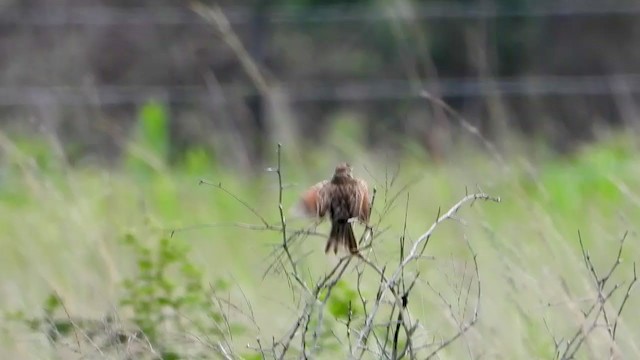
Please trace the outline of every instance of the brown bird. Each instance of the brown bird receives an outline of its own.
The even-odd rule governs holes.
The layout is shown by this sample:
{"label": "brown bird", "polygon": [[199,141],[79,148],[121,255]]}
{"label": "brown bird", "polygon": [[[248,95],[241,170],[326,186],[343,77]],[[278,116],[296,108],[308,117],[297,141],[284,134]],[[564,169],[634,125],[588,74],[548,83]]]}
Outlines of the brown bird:
{"label": "brown bird", "polygon": [[351,166],[345,162],[335,167],[335,173],[331,179],[322,181],[316,184],[303,193],[301,201],[301,208],[306,215],[323,219],[328,212],[331,222],[331,231],[325,249],[325,253],[332,249],[336,255],[340,246],[347,249],[352,254],[358,254],[358,248],[351,221],[358,220],[363,223],[367,223],[370,215],[370,204],[367,184],[364,180],[353,177]]}

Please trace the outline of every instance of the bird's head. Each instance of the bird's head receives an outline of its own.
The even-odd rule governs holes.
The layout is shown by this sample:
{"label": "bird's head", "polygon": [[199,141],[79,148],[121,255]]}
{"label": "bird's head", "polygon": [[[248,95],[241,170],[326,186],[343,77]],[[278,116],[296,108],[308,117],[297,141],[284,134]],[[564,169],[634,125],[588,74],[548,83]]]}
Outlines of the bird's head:
{"label": "bird's head", "polygon": [[348,178],[352,177],[352,173],[351,175],[352,170],[351,166],[347,163],[345,162],[338,165],[337,165],[335,169],[334,178]]}

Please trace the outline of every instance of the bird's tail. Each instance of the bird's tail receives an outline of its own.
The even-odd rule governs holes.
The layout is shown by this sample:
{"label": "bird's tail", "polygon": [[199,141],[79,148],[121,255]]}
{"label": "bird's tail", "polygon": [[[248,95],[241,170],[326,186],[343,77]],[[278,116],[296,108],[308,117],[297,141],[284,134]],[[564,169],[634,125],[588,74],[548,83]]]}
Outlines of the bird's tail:
{"label": "bird's tail", "polygon": [[337,221],[332,223],[330,235],[325,248],[325,253],[328,253],[333,247],[334,254],[337,254],[338,248],[341,246],[348,250],[352,255],[359,254],[356,240],[351,223],[347,221]]}

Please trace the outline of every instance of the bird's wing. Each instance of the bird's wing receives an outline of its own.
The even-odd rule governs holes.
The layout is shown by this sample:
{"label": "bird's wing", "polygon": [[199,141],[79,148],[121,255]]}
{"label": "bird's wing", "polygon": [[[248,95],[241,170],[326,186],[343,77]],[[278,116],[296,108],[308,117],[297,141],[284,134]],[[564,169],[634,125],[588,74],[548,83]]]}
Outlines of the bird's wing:
{"label": "bird's wing", "polygon": [[357,179],[357,200],[358,212],[357,212],[359,220],[365,223],[368,222],[370,215],[370,206],[371,206],[369,197],[368,186],[366,182],[362,179]]}
{"label": "bird's wing", "polygon": [[303,193],[298,207],[302,214],[309,217],[317,217],[321,218],[325,216],[328,208],[327,185],[330,183],[327,179],[312,186]]}

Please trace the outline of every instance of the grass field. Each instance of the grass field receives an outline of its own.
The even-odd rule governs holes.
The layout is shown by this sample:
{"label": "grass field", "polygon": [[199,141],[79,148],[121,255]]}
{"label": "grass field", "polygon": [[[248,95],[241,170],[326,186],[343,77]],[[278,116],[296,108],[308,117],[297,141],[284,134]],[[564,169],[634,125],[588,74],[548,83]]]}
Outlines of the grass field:
{"label": "grass field", "polygon": [[[397,266],[407,198],[407,242],[413,241],[427,230],[437,215],[477,188],[503,200],[499,203],[478,201],[462,208],[457,218],[438,227],[422,259],[406,269],[410,273],[421,272],[408,304],[412,318],[421,324],[420,342],[435,343],[457,332],[457,320],[470,321],[477,284],[467,241],[477,255],[481,293],[477,323],[438,355],[441,359],[546,359],[555,357],[554,340],[568,340],[582,327],[588,329],[594,318],[582,315],[597,301],[597,287],[583,260],[578,239],[580,233],[598,274],[605,275],[615,261],[620,240],[628,230],[620,262],[606,289],[621,285],[603,306],[610,326],[616,321],[618,309],[633,278],[633,263],[639,259],[638,230],[640,207],[640,151],[631,138],[622,136],[587,147],[571,156],[553,157],[542,151],[513,151],[502,166],[476,149],[466,147],[438,166],[410,148],[395,162],[380,154],[366,154],[356,146],[324,152],[283,147],[284,207],[291,228],[307,227],[310,221],[288,217],[299,193],[307,186],[330,175],[340,153],[349,152],[355,172],[377,188],[373,219],[383,229],[367,256],[380,267],[387,265],[391,271]],[[183,163],[169,168],[152,153],[129,157],[118,167],[68,166],[46,142],[4,140],[0,179],[0,310],[5,313],[0,338],[0,358],[81,358],[70,349],[80,342],[78,332],[62,345],[48,341],[46,334],[30,329],[25,319],[42,315],[51,293],[57,294],[65,306],[56,310],[56,317],[101,320],[106,313],[116,313],[121,324],[135,318],[132,308],[121,302],[128,290],[122,283],[142,271],[136,260],[144,251],[122,242],[127,236],[153,252],[162,237],[189,253],[177,263],[193,265],[205,284],[218,284],[217,296],[235,304],[239,309],[211,300],[211,306],[239,326],[230,342],[238,356],[257,358],[257,337],[265,347],[288,332],[302,306],[283,274],[264,274],[272,260],[271,251],[281,242],[280,233],[237,226],[241,224],[260,224],[260,219],[238,201],[214,186],[198,185],[201,178],[222,186],[248,203],[270,223],[279,225],[277,177],[271,172],[257,170],[253,176],[228,169],[196,151]],[[632,290],[617,325],[615,346],[601,316],[576,356],[581,359],[640,358],[640,297]],[[338,262],[335,256],[324,256],[324,237],[311,236],[295,244],[293,254],[308,280],[316,279]],[[349,341],[339,315],[326,320],[334,335],[327,335],[315,356],[325,358],[346,358]],[[347,269],[336,296],[355,300],[356,262]],[[375,272],[364,270],[362,288],[366,296],[375,297],[380,278]],[[188,326],[170,329],[170,340],[178,344],[196,331]],[[382,210],[398,192],[397,203],[380,219]],[[180,285],[187,278],[170,271],[167,276]],[[80,352],[97,354],[93,346],[84,344]],[[399,169],[398,179],[389,187],[390,174]],[[222,356],[212,346],[211,359]],[[8,321],[18,311],[22,320]],[[326,222],[317,231],[328,233]]]}

